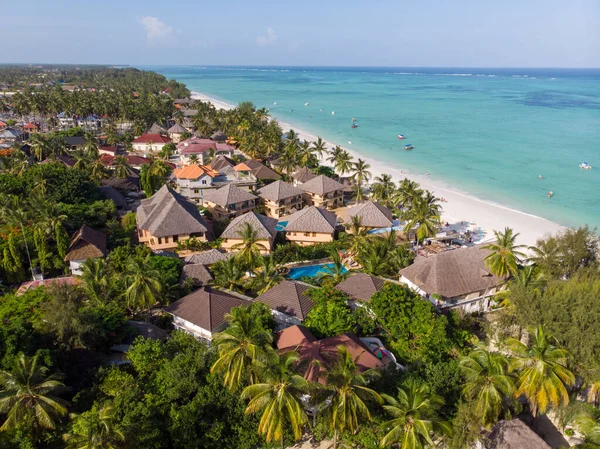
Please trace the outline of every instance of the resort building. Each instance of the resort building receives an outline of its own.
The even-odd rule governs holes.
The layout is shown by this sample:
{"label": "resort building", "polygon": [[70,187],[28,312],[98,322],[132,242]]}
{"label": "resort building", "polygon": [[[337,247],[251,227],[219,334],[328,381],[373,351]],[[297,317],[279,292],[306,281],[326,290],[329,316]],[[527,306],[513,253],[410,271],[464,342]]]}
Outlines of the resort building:
{"label": "resort building", "polygon": [[163,309],[173,316],[173,325],[176,329],[180,329],[197,337],[210,341],[215,333],[221,332],[226,328],[227,324],[225,317],[233,307],[249,305],[251,303],[240,295],[236,296],[205,286],[180,299],[174,303]]}
{"label": "resort building", "polygon": [[192,201],[202,204],[205,190],[212,188],[214,179],[218,177],[218,173],[209,167],[195,164],[192,164],[181,168],[173,170],[173,175],[176,185],[176,190],[182,195]]}
{"label": "resort building", "polygon": [[150,198],[142,200],[137,210],[136,217],[139,241],[154,250],[171,250],[176,248],[179,241],[195,238],[206,242],[208,229],[195,204],[165,185]]}
{"label": "resort building", "polygon": [[280,175],[268,167],[256,160],[250,159],[239,164],[234,167],[234,171],[236,172],[236,178],[239,180],[249,180],[253,182],[259,181],[276,180],[281,178]]}
{"label": "resort building", "polygon": [[288,217],[288,221],[285,227],[285,234],[287,239],[300,245],[304,246],[330,242],[334,240],[337,223],[337,218],[335,214],[327,210],[313,206],[311,206],[294,213]]}
{"label": "resort building", "polygon": [[274,218],[280,218],[289,215],[302,209],[303,205],[303,191],[285,182],[279,180],[260,188],[257,192],[264,202],[266,216],[267,215]]}
{"label": "resort building", "polygon": [[257,234],[258,239],[257,244],[261,245],[265,248],[260,250],[261,254],[268,254],[272,250],[277,231],[277,220],[251,211],[235,218],[231,222],[220,236],[223,240],[221,247],[227,251],[235,251],[234,247],[239,244],[243,243],[242,234],[249,224]]}
{"label": "resort building", "polygon": [[302,167],[301,169],[291,175],[293,182],[293,186],[299,186],[317,177],[317,175],[312,172],[308,167]]}
{"label": "resort building", "polygon": [[345,187],[338,182],[324,175],[320,175],[312,179],[301,184],[300,188],[306,192],[306,204],[327,209],[335,209],[343,206],[344,204],[343,192]]}
{"label": "resort building", "polygon": [[208,162],[208,158],[209,154],[215,155],[221,155],[229,157],[233,157],[235,148],[227,144],[215,142],[209,139],[205,139],[196,137],[192,137],[177,144],[177,149],[183,163],[186,164],[190,163],[192,156],[194,156],[198,159],[195,161],[201,165],[206,165]]}
{"label": "resort building", "polygon": [[[519,418],[514,418],[511,420],[502,420],[497,422],[492,428],[490,432],[483,436],[482,441],[477,442],[476,447],[482,449],[551,449],[552,447],[546,441]],[[568,447],[568,444],[565,440],[566,446],[560,445],[560,447]]]}
{"label": "resort building", "polygon": [[213,249],[197,253],[184,257],[184,262],[187,264],[200,264],[205,266],[209,266],[215,263],[222,261],[228,260],[232,255],[232,254],[219,249]]}
{"label": "resort building", "polygon": [[170,139],[175,143],[176,143],[180,142],[184,134],[188,132],[186,128],[184,128],[181,124],[177,123],[176,123],[166,131]]}
{"label": "resort building", "polygon": [[389,228],[393,227],[393,217],[391,211],[387,208],[373,201],[366,201],[368,202],[361,203],[349,209],[346,213],[347,219],[345,220],[345,224],[351,224],[353,216],[359,217],[363,228],[370,230],[374,229]]}
{"label": "resort building", "polygon": [[412,265],[400,271],[401,275],[400,281],[422,296],[427,298],[436,305],[442,308],[450,308],[459,307],[468,312],[488,310],[493,301],[493,297],[504,283],[504,280],[492,274],[486,266],[485,259],[491,252],[478,246],[450,250],[434,255],[418,257]]}
{"label": "resort building", "polygon": [[383,288],[385,281],[384,279],[366,274],[361,272],[356,272],[358,273],[352,274],[340,283],[335,286],[336,289],[341,291],[348,295],[353,301],[369,302],[372,296]]}
{"label": "resort building", "polygon": [[82,275],[82,265],[87,259],[94,258],[103,258],[106,254],[107,239],[105,234],[99,231],[93,229],[84,224],[75,234],[72,239],[64,260],[69,262],[69,266],[70,270],[73,275]]}
{"label": "resort building", "polygon": [[133,139],[132,145],[135,151],[145,154],[154,154],[160,152],[166,144],[171,142],[170,138],[163,136],[159,134],[143,134],[134,140]]}
{"label": "resort building", "polygon": [[239,216],[253,210],[256,206],[258,197],[232,184],[229,184],[218,189],[207,190],[204,194],[203,205],[209,209],[215,220],[224,220],[230,218]]}
{"label": "resort building", "polygon": [[299,324],[303,322],[314,305],[313,301],[308,292],[313,287],[305,283],[287,280],[285,280],[257,297],[255,301],[264,303],[271,309],[274,317],[279,322],[285,324]]}
{"label": "resort building", "polygon": [[167,134],[167,130],[163,127],[157,123],[153,123],[153,125],[147,130],[145,134],[156,134],[165,135]]}

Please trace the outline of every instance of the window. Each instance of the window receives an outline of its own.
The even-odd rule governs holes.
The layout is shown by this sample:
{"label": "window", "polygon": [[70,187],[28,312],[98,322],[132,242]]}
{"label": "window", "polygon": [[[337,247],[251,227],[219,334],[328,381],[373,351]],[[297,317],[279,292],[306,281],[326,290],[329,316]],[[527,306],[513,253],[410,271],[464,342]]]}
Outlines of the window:
{"label": "window", "polygon": [[202,184],[207,184],[207,182],[204,178],[202,181]]}
{"label": "window", "polygon": [[162,244],[162,238],[159,237],[158,240],[158,244]]}
{"label": "window", "polygon": [[178,240],[178,235],[174,235],[173,238],[173,242],[177,242]]}
{"label": "window", "polygon": [[304,236],[309,237],[310,236],[310,232],[306,232],[305,231]]}
{"label": "window", "polygon": [[144,232],[143,230],[139,230],[139,237],[143,237]]}
{"label": "window", "polygon": [[312,237],[316,237],[316,232],[313,232],[312,235]]}
{"label": "window", "polygon": [[201,191],[199,189],[195,189],[194,188],[193,193],[197,194]]}

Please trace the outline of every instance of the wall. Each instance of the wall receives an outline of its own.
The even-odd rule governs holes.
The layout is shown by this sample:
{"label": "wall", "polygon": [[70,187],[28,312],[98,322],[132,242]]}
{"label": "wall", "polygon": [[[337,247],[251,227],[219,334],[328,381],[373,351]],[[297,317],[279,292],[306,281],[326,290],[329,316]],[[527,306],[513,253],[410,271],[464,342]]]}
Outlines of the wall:
{"label": "wall", "polygon": [[[234,245],[243,243],[243,239],[237,239],[227,238],[229,239],[224,239],[221,245],[221,248],[229,253]],[[261,250],[260,253],[262,254],[266,254],[270,253],[273,244],[273,240],[260,240],[257,242],[263,245],[268,249],[265,251]]]}
{"label": "wall", "polygon": [[176,329],[180,329],[189,333],[197,337],[205,339],[210,341],[212,338],[212,333],[209,331],[182,318],[181,317],[173,316],[173,324]]}
{"label": "wall", "polygon": [[309,233],[308,237],[305,232],[286,232],[285,234],[287,239],[291,241],[295,242],[303,246],[312,245],[319,243],[324,243],[333,241],[334,239],[333,233]]}

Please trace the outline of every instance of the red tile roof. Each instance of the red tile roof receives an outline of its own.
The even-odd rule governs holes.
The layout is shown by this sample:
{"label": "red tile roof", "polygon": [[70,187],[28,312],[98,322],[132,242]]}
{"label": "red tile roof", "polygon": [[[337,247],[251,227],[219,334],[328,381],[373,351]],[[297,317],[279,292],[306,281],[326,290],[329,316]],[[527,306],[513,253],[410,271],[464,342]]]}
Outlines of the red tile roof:
{"label": "red tile roof", "polygon": [[137,138],[132,142],[135,143],[152,143],[154,144],[161,143],[165,144],[171,142],[171,139],[167,137],[163,136],[159,134],[143,134]]}

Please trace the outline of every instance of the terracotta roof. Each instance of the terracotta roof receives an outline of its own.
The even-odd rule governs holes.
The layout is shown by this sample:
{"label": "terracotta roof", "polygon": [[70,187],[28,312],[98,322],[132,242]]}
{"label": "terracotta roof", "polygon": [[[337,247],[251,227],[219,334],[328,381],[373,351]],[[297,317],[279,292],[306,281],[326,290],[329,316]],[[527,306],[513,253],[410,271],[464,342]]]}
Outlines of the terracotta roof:
{"label": "terracotta roof", "polygon": [[344,189],[344,186],[338,182],[324,175],[320,175],[304,183],[300,187],[301,189],[309,193],[321,195]]}
{"label": "terracotta roof", "polygon": [[190,234],[200,232],[204,233],[208,230],[195,204],[189,201],[184,197],[171,189],[166,184],[150,198],[142,200],[140,205],[137,210],[136,219],[138,228],[146,230],[152,235],[156,237],[162,237],[175,235]]}
{"label": "terracotta roof", "polygon": [[208,175],[209,177],[213,178],[219,174],[208,166],[206,166],[195,164],[191,164],[178,169],[173,170],[173,174],[176,178],[181,179],[197,179],[204,175]]}
{"label": "terracotta roof", "polygon": [[103,145],[99,147],[99,151],[103,151],[112,153],[113,155],[117,153],[117,149],[115,146],[111,146]]}
{"label": "terracotta roof", "polygon": [[276,181],[261,188],[257,191],[258,195],[264,198],[275,202],[284,199],[300,195],[303,195],[304,192],[300,189],[295,187],[290,184],[283,181]]}
{"label": "terracotta roof", "polygon": [[167,132],[171,134],[171,133],[178,134],[182,134],[188,131],[183,127],[183,126],[178,123],[176,123],[171,127],[169,128]]}
{"label": "terracotta roof", "polygon": [[203,287],[173,303],[164,309],[168,313],[181,318],[202,328],[210,332],[218,331],[222,325],[226,323],[225,315],[229,313],[233,307],[241,306],[250,304],[249,302],[224,292],[207,287]]}
{"label": "terracotta roof", "polygon": [[52,285],[58,284],[71,285],[76,285],[80,282],[79,279],[73,276],[64,277],[29,281],[24,283],[20,285],[19,289],[17,290],[16,295],[19,296],[30,290],[44,286],[44,287],[48,287]]}
{"label": "terracotta roof", "polygon": [[384,279],[359,272],[351,275],[341,282],[335,288],[345,293],[353,299],[368,302],[374,294],[383,288],[385,282]]}
{"label": "terracotta roof", "polygon": [[308,292],[312,287],[307,284],[292,281],[288,280],[284,280],[276,286],[270,289],[256,298],[255,301],[262,302],[272,309],[297,318],[303,321],[312,308],[314,304]]}
{"label": "terracotta roof", "polygon": [[252,169],[242,162],[237,165],[233,167],[236,172],[239,171],[249,171]]}
{"label": "terracotta roof", "polygon": [[256,200],[256,196],[232,184],[229,184],[218,189],[211,189],[204,192],[204,200],[218,205],[225,208],[229,205],[247,201]]}
{"label": "terracotta roof", "polygon": [[[152,161],[148,158],[136,155],[127,155],[123,157],[125,157],[129,165],[134,166],[138,166],[150,164]],[[100,159],[104,165],[108,166],[113,164],[116,157],[112,155],[106,154],[101,154]],[[173,164],[168,164],[171,165]]]}
{"label": "terracotta roof", "polygon": [[350,217],[355,216],[361,217],[362,225],[366,227],[379,228],[393,227],[393,219],[391,211],[387,208],[373,201],[367,201],[349,209],[347,212],[348,220],[346,221],[350,222]]}
{"label": "terracotta roof", "polygon": [[308,167],[302,167],[301,169],[296,172],[292,174],[292,178],[299,182],[300,183],[304,183],[317,177],[317,175],[312,172]]}
{"label": "terracotta roof", "polygon": [[239,233],[245,228],[246,224],[250,224],[257,233],[259,238],[269,240],[275,237],[277,232],[276,228],[278,220],[251,211],[235,218],[234,218],[221,235],[222,238],[230,238],[234,239],[239,238]]}
{"label": "terracotta roof", "polygon": [[483,445],[485,449],[548,449],[552,448],[542,438],[517,417],[509,421],[503,420],[496,423],[487,437],[484,438]]}
{"label": "terracotta roof", "polygon": [[188,278],[192,278],[195,282],[195,284],[199,285],[206,284],[213,280],[213,277],[204,264],[185,264],[182,270],[181,280],[184,280]]}
{"label": "terracotta roof", "polygon": [[93,229],[84,224],[75,234],[72,239],[67,253],[64,260],[66,261],[77,260],[84,260],[90,258],[104,257],[106,252],[106,235],[99,231]]}
{"label": "terracotta roof", "polygon": [[277,346],[280,353],[295,351],[299,354],[300,358],[299,368],[307,380],[324,382],[324,375],[328,367],[335,363],[339,355],[338,347],[343,345],[357,361],[358,372],[363,372],[369,369],[384,367],[384,363],[373,354],[369,349],[355,334],[347,333],[317,341],[307,329],[299,331],[293,328],[302,326],[293,326],[280,332]]}
{"label": "terracotta roof", "polygon": [[147,130],[146,134],[160,134],[165,133],[167,132],[165,128],[160,125],[156,123],[152,123],[154,124]]}
{"label": "terracotta roof", "polygon": [[213,170],[217,170],[218,171],[224,168],[229,167],[234,167],[235,163],[230,159],[227,157],[222,155],[218,155],[211,161],[209,165]]}
{"label": "terracotta roof", "polygon": [[205,139],[196,137],[192,137],[177,144],[177,148],[180,154],[194,154],[211,151],[211,149],[216,151],[217,147],[217,143],[209,139]]}
{"label": "terracotta roof", "polygon": [[40,126],[39,125],[32,122],[29,122],[22,127],[25,129],[35,129]]}
{"label": "terracotta roof", "polygon": [[285,229],[286,231],[299,232],[334,233],[337,222],[337,216],[332,212],[315,206],[311,206],[294,213],[288,217],[288,223]]}
{"label": "terracotta roof", "polygon": [[135,143],[146,143],[161,144],[159,143],[165,144],[171,142],[171,139],[165,136],[163,136],[159,134],[143,134],[137,138],[132,142]]}
{"label": "terracotta roof", "polygon": [[417,258],[414,264],[401,270],[400,273],[407,279],[429,294],[439,294],[447,298],[461,296],[471,293],[485,290],[500,285],[503,281],[499,278],[491,274],[485,264],[484,258],[491,253],[480,246],[462,248],[447,251],[427,257],[422,256]]}
{"label": "terracotta roof", "polygon": [[207,265],[207,266],[215,263],[221,261],[229,259],[233,255],[218,249],[212,249],[207,251],[187,256],[183,259],[186,263]]}

